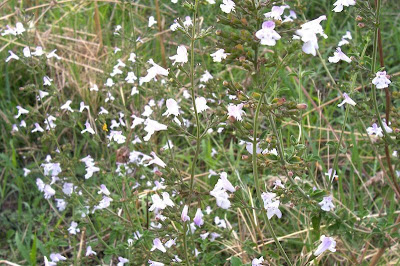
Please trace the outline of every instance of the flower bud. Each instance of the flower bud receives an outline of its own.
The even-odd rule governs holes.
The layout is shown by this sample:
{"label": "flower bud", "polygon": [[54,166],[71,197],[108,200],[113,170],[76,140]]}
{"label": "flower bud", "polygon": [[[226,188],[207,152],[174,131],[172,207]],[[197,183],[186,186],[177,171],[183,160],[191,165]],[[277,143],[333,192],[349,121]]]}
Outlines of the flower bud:
{"label": "flower bud", "polygon": [[358,23],[358,27],[360,28],[364,28],[365,26],[365,24],[363,23]]}
{"label": "flower bud", "polygon": [[242,155],[242,160],[246,160],[250,157],[248,155]]}
{"label": "flower bud", "polygon": [[356,18],[356,21],[362,21],[363,19],[364,18],[358,15]]}
{"label": "flower bud", "polygon": [[297,106],[297,109],[303,110],[307,109],[307,104],[303,103],[299,103],[301,104],[297,104],[296,108]]}

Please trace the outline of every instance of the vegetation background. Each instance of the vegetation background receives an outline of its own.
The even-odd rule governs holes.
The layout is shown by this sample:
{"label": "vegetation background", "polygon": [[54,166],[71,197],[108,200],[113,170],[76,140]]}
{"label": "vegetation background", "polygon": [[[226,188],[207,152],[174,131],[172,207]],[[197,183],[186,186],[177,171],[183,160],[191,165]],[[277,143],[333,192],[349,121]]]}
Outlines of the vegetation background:
{"label": "vegetation background", "polygon": [[[187,42],[184,36],[172,33],[168,28],[177,17],[189,15],[186,8],[178,4],[172,5],[169,0],[120,1],[116,0],[64,0],[54,1],[32,0],[1,0],[0,5],[0,27],[20,21],[33,22],[35,27],[28,40],[21,40],[0,36],[0,121],[0,257],[23,265],[42,263],[42,256],[59,247],[76,253],[79,246],[79,239],[71,241],[61,228],[65,230],[67,217],[58,217],[36,188],[35,178],[23,176],[23,167],[34,163],[25,157],[30,152],[43,159],[49,151],[45,139],[28,136],[24,138],[10,134],[17,105],[30,106],[35,97],[26,92],[32,84],[31,71],[21,64],[7,64],[3,61],[14,46],[20,49],[28,43],[32,46],[40,45],[48,50],[56,49],[62,60],[49,64],[46,70],[54,79],[60,89],[58,98],[79,102],[83,99],[95,110],[104,100],[104,96],[90,93],[88,89],[90,81],[102,85],[119,55],[114,53],[114,48],[119,47],[125,55],[136,49],[134,41],[139,35],[143,42],[140,48],[140,57],[151,58],[163,65],[176,50],[177,45]],[[353,114],[344,130],[344,137],[349,149],[340,153],[338,163],[345,177],[342,183],[337,184],[335,197],[341,200],[340,205],[356,217],[365,214],[374,218],[373,223],[382,223],[387,227],[398,225],[399,203],[387,182],[381,169],[382,147],[374,148],[365,130],[372,122],[364,120],[363,113]],[[280,96],[306,103],[309,107],[302,113],[308,153],[319,157],[312,169],[316,175],[322,175],[331,166],[336,152],[333,132],[340,135],[345,113],[336,107],[341,100],[319,58],[304,55],[300,59],[305,70],[310,72],[300,81],[304,92],[300,98],[298,93],[299,81],[287,73],[296,73],[297,69],[280,73],[277,79],[284,90],[279,91]],[[380,261],[381,265],[399,265],[400,251],[397,237],[383,237],[381,232],[374,232],[369,239],[361,239],[353,235],[339,235],[337,251],[332,260],[320,261],[321,265],[352,265],[360,262],[368,264],[378,252],[385,252]],[[300,5],[310,19],[325,13],[328,18],[323,27],[329,39],[319,41],[322,57],[326,60],[333,52],[339,40],[346,30],[351,30],[353,35],[350,55],[359,51],[365,42],[356,21],[349,13],[332,13],[333,1],[325,0],[308,0],[304,1],[285,1],[290,5]],[[228,170],[233,173],[251,162],[241,159],[244,152],[226,134],[231,132],[225,131],[220,135],[215,135],[204,138],[201,143],[202,150],[200,157],[202,173],[197,173],[199,178],[207,176],[209,169]],[[391,88],[394,92],[399,91],[396,81],[400,75],[400,3],[396,0],[382,0],[381,27],[385,64],[394,82]],[[245,262],[250,262],[254,245],[242,240],[257,231],[253,224],[241,224],[250,228],[238,231],[235,240],[219,241],[223,247],[216,253],[203,254],[209,265],[221,265],[228,262],[234,256]],[[213,64],[210,55],[218,37],[213,33],[197,44],[196,59],[216,77],[219,83],[225,80],[246,83],[246,74],[232,67],[225,68],[224,64]],[[287,211],[288,218],[274,223],[274,228],[285,244],[285,249],[301,263],[301,254],[290,253],[303,245],[305,235],[311,233],[304,229],[301,213]],[[76,146],[75,158],[80,159],[85,155],[85,147],[94,140],[87,137],[78,137],[71,131],[56,136]],[[221,10],[215,6],[201,6],[200,23],[203,28],[211,27],[220,28],[215,20]],[[350,64],[339,67],[327,65],[334,77],[342,77],[353,71]],[[291,134],[297,136],[298,126],[289,122],[285,126],[285,140],[289,143]],[[252,216],[248,211],[234,208],[227,215],[231,217]],[[89,145],[92,156],[100,158],[106,151],[100,146],[96,149]],[[156,28],[147,28],[148,16],[153,16],[160,22]],[[95,222],[108,232],[115,225],[107,224],[106,218]],[[184,176],[189,176],[189,158],[181,157],[180,161],[187,166],[183,171]],[[117,25],[121,25],[125,38],[118,38],[113,33]],[[219,153],[215,159],[210,155],[212,147],[218,147]],[[147,99],[145,93],[135,99],[135,103]],[[84,121],[75,122],[78,133],[83,126]],[[394,109],[399,107],[399,98],[393,100]],[[384,99],[384,91],[378,91],[378,99]],[[224,89],[216,85],[215,92],[222,93]],[[212,189],[211,182],[206,179],[204,185]],[[372,108],[366,99],[360,104]],[[174,92],[159,92],[174,97]],[[371,46],[366,46],[367,54],[371,54]],[[118,236],[111,233],[110,237],[115,240]],[[164,145],[165,141],[160,140],[157,145]],[[394,119],[399,119],[398,113],[394,113]],[[400,164],[395,158],[394,165]],[[271,240],[268,245],[275,245]]]}

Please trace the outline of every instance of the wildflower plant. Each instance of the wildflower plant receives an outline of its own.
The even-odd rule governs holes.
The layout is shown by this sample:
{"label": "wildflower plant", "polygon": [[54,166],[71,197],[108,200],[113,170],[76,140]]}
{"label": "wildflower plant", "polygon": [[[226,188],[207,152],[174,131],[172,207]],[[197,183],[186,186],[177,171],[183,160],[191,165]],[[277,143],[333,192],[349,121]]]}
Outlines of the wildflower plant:
{"label": "wildflower plant", "polygon": [[[38,46],[33,37],[39,26],[27,16],[20,15],[20,22],[2,27],[1,34],[9,49],[3,56],[5,68],[25,69],[26,77],[15,91],[13,108],[2,112],[6,122],[1,130],[8,136],[2,151],[7,171],[17,180],[20,193],[26,179],[37,198],[28,209],[41,206],[32,225],[40,224],[24,243],[16,231],[7,231],[7,241],[15,241],[26,263],[52,265],[76,264],[157,265],[287,265],[316,263],[329,264],[348,259],[350,263],[377,262],[385,252],[388,258],[396,257],[398,248],[389,249],[398,239],[398,213],[396,209],[400,195],[398,163],[399,119],[397,81],[385,64],[381,32],[381,1],[334,1],[326,12],[309,10],[308,1],[212,0],[155,0],[151,8],[134,1],[123,1],[117,5],[121,10],[110,24],[111,34],[108,46],[98,45],[99,58],[104,58],[101,69],[80,63],[99,74],[77,78],[79,70],[65,76],[69,54],[61,49]],[[340,20],[345,13],[356,25],[332,26],[331,20]],[[99,8],[94,1],[95,23],[98,27]],[[328,114],[320,104],[321,96],[330,107]],[[378,247],[379,251],[366,257],[371,245]],[[28,254],[24,245],[32,240],[32,251]],[[327,129],[327,139],[322,138],[322,122]],[[103,32],[99,29],[96,39],[102,43]],[[315,142],[312,129],[321,130]],[[375,164],[364,162],[372,156]],[[383,179],[381,187],[371,186]],[[316,88],[318,95],[313,95],[312,86]],[[377,176],[368,179],[370,172]],[[136,12],[141,7],[143,16]]]}

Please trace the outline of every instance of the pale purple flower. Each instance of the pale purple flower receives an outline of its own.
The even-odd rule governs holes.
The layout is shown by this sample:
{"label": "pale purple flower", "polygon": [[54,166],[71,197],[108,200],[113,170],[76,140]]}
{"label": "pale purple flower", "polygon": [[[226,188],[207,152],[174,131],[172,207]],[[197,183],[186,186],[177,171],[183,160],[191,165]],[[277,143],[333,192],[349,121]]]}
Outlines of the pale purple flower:
{"label": "pale purple flower", "polygon": [[333,197],[330,195],[331,196],[323,197],[323,200],[318,204],[320,205],[322,210],[326,211],[330,211],[334,209],[335,207],[333,203],[332,204]]}
{"label": "pale purple flower", "polygon": [[354,106],[356,105],[356,102],[349,97],[347,93],[343,93],[343,97],[344,99],[339,105],[338,103],[338,107],[340,107],[344,105],[346,103],[351,105]]}
{"label": "pale purple flower", "polygon": [[264,15],[267,19],[270,18],[274,19],[275,20],[282,20],[281,16],[283,15],[285,9],[289,8],[288,4],[283,6],[273,6],[270,12],[265,13]]}
{"label": "pale purple flower", "polygon": [[281,39],[281,36],[274,30],[275,26],[275,22],[271,21],[265,21],[262,25],[262,29],[258,30],[255,35],[257,38],[261,40],[260,43],[262,45],[274,46],[275,45],[277,40]]}
{"label": "pale purple flower", "polygon": [[194,219],[193,220],[193,221],[196,225],[200,227],[201,226],[204,224],[203,216],[204,216],[200,208],[197,209]]}
{"label": "pale purple flower", "polygon": [[119,262],[118,262],[117,266],[125,266],[123,265],[129,262],[129,260],[127,259],[122,257],[118,257]]}
{"label": "pale purple flower", "polygon": [[155,238],[153,241],[153,246],[150,251],[155,251],[153,250],[157,249],[164,253],[166,252],[166,249],[159,238]]}
{"label": "pale purple flower", "polygon": [[264,265],[262,264],[264,261],[263,256],[262,255],[261,257],[257,259],[258,258],[254,258],[252,261],[252,266],[260,266]]}
{"label": "pale purple flower", "polygon": [[345,54],[342,52],[341,48],[338,47],[334,53],[334,55],[333,56],[328,58],[328,61],[331,63],[337,63],[341,60],[346,62],[351,63],[351,59]]}
{"label": "pale purple flower", "polygon": [[238,121],[243,121],[242,115],[245,114],[245,111],[243,111],[243,104],[241,104],[235,105],[231,103],[227,108],[228,110],[228,117],[232,117],[236,119]]}
{"label": "pale purple flower", "polygon": [[188,205],[185,205],[182,211],[181,216],[181,220],[184,222],[190,221],[190,217],[188,215]]}
{"label": "pale purple flower", "polygon": [[85,256],[97,255],[97,253],[93,251],[92,247],[91,246],[87,246],[87,248]]}
{"label": "pale purple flower", "polygon": [[335,246],[336,248],[336,241],[331,237],[326,237],[325,235],[321,235],[320,240],[321,242],[317,249],[314,253],[315,256],[319,256],[319,255],[327,250],[334,252],[336,251]]}
{"label": "pale purple flower", "polygon": [[387,88],[391,82],[387,77],[386,72],[387,71],[378,71],[376,74],[376,76],[372,81],[373,84],[376,85],[376,88],[379,89]]}
{"label": "pale purple flower", "polygon": [[75,234],[80,232],[80,229],[76,227],[79,226],[77,225],[79,224],[74,221],[72,221],[69,228],[68,229],[69,233],[75,235]]}

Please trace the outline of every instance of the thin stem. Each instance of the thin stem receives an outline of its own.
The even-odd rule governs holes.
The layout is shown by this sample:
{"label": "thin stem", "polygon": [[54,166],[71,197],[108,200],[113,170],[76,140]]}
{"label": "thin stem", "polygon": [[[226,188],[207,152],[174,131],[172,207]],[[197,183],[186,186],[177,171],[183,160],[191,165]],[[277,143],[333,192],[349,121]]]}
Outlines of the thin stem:
{"label": "thin stem", "polygon": [[342,126],[340,137],[335,155],[333,167],[331,173],[329,177],[328,183],[329,188],[331,188],[333,182],[333,178],[337,167],[338,166],[338,162],[340,147],[340,143],[341,143],[343,138],[346,125],[347,121],[348,115],[350,108],[347,106],[346,108],[344,120]]}
{"label": "thin stem", "polygon": [[196,105],[195,100],[195,95],[194,72],[194,52],[195,46],[194,48],[196,38],[195,33],[196,35],[196,21],[198,5],[198,0],[195,0],[195,6],[193,22],[192,29],[191,43],[190,47],[191,59],[190,69],[191,89],[192,105],[193,105],[196,122],[196,148],[195,155],[192,162],[191,174],[190,183],[190,197],[192,196],[194,183],[194,179],[196,163],[199,155],[200,145],[200,127],[199,114],[198,114]]}
{"label": "thin stem", "polygon": [[[256,187],[256,191],[257,197],[261,205],[262,201],[263,202],[261,194],[257,165],[257,137],[258,119],[261,108],[262,103],[264,98],[265,93],[264,91],[261,95],[259,100],[257,106],[253,122],[253,149],[252,158],[253,170],[254,182]],[[284,258],[288,265],[292,265],[292,264],[286,253],[277,238],[275,233],[269,220],[266,216],[265,211],[262,211],[263,217],[266,224],[269,232],[272,236],[281,254]]]}
{"label": "thin stem", "polygon": [[[253,121],[253,142],[252,161],[254,181],[256,187],[256,191],[257,197],[261,205],[263,201],[261,195],[261,191],[259,181],[257,162],[257,138],[258,120],[261,108],[262,103],[265,95],[266,95],[266,90],[276,75],[283,65],[285,61],[288,57],[287,53],[282,60],[279,66],[275,69],[273,73],[267,82],[260,96],[256,109],[255,115]],[[268,230],[271,235],[281,254],[285,260],[288,265],[292,265],[292,264],[286,253],[280,243],[275,233],[269,220],[266,215],[265,211],[262,211],[262,215]]]}
{"label": "thin stem", "polygon": [[184,222],[183,231],[183,237],[185,256],[186,264],[189,266],[191,265],[189,259],[188,255],[187,244],[186,233],[188,228],[187,227],[187,222]]}

